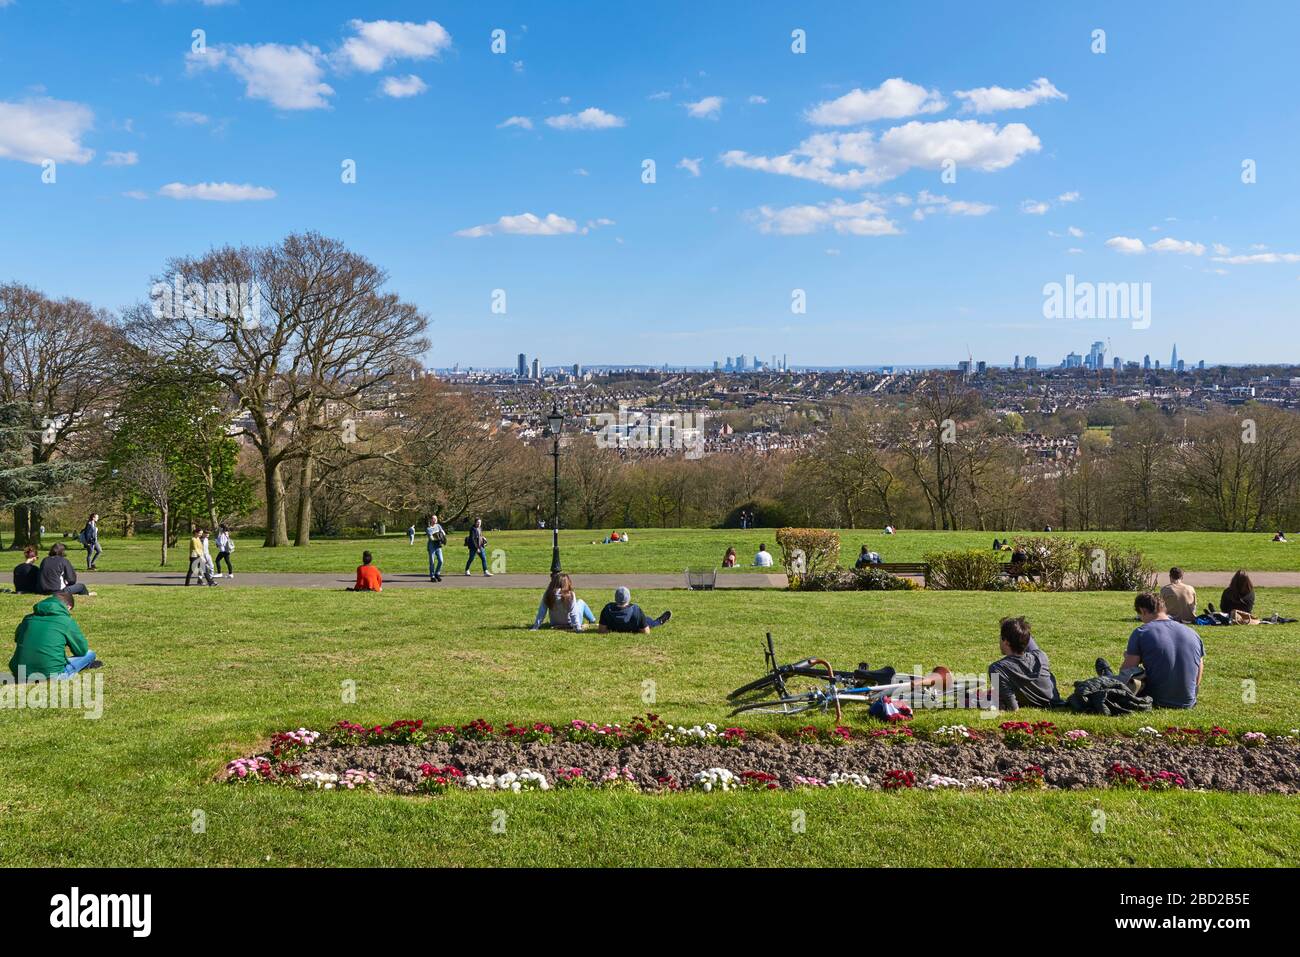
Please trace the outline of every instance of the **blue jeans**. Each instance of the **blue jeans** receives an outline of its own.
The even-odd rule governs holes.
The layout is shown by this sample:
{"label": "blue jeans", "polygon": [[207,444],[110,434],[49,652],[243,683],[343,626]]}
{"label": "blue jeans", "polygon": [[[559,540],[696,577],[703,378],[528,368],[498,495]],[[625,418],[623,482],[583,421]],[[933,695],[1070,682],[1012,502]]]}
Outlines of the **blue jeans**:
{"label": "blue jeans", "polygon": [[102,553],[102,549],[97,542],[86,547],[87,557],[87,568],[93,568],[98,558]]}
{"label": "blue jeans", "polygon": [[443,567],[443,548],[436,546],[431,539],[427,546],[429,565],[429,573],[431,578],[439,576]]}
{"label": "blue jeans", "polygon": [[62,680],[73,676],[91,664],[96,659],[96,655],[93,650],[89,650],[84,656],[73,656],[68,658],[63,674],[54,676],[55,680]]}
{"label": "blue jeans", "polygon": [[469,555],[465,569],[468,572],[475,558],[478,557],[482,564],[483,571],[487,572],[488,569],[486,559],[486,553],[485,548],[480,548],[476,550],[471,549]]}

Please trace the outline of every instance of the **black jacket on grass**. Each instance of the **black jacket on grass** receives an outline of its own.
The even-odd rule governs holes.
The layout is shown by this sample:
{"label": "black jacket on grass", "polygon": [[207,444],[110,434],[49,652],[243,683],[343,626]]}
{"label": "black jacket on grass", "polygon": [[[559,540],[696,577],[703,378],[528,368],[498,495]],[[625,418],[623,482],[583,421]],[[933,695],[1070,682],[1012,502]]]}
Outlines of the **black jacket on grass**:
{"label": "black jacket on grass", "polygon": [[40,563],[39,576],[40,591],[46,594],[52,594],[76,583],[77,579],[76,571],[66,557],[60,556],[48,556]]}

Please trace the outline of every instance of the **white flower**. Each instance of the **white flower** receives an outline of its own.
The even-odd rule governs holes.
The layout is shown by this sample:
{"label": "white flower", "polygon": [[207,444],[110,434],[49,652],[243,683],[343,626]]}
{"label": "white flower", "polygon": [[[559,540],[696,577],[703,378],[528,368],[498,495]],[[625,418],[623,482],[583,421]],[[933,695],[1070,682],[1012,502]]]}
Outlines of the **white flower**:
{"label": "white flower", "polygon": [[864,775],[835,771],[827,780],[827,785],[831,787],[838,787],[845,786],[859,788],[868,788],[870,784],[869,778]]}
{"label": "white flower", "polygon": [[693,785],[700,788],[706,792],[710,792],[716,787],[723,792],[728,791],[738,786],[736,776],[726,769],[722,768],[710,768],[696,773],[693,778]]}

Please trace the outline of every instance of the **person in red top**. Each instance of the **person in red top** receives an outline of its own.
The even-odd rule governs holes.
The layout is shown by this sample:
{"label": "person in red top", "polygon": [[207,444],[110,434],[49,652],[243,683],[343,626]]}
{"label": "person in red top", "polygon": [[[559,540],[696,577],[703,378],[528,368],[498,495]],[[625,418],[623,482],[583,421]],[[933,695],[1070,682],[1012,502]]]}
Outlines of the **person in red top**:
{"label": "person in red top", "polygon": [[371,552],[364,550],[361,565],[357,568],[355,585],[348,590],[357,591],[372,591],[377,592],[382,591],[382,576],[380,570],[372,564],[373,558]]}

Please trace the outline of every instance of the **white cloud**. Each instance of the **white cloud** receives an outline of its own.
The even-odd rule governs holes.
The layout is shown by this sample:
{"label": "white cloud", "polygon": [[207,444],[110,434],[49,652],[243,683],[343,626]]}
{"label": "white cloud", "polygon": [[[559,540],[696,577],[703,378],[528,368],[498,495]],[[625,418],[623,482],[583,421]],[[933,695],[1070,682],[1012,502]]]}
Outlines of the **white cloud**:
{"label": "white cloud", "polygon": [[724,98],[717,96],[708,96],[694,102],[688,102],[683,105],[691,117],[706,119],[718,119],[724,103]]}
{"label": "white cloud", "polygon": [[383,94],[397,100],[403,99],[409,96],[418,96],[430,86],[413,73],[409,73],[403,77],[385,77],[379,88]]}
{"label": "white cloud", "polygon": [[533,213],[523,213],[515,216],[502,216],[494,223],[480,225],[457,231],[455,235],[465,237],[476,238],[499,234],[538,236],[552,236],[576,233],[579,229],[575,221],[552,213],[541,219]]}
{"label": "white cloud", "polygon": [[653,101],[658,100],[666,100],[672,97],[670,91],[659,91],[650,95],[646,98]]}
{"label": "white cloud", "polygon": [[1157,252],[1168,252],[1183,255],[1190,255],[1201,256],[1205,251],[1205,246],[1199,243],[1177,240],[1170,237],[1165,237],[1149,245],[1150,249]]}
{"label": "white cloud", "polygon": [[581,234],[585,235],[598,228],[616,225],[614,220],[607,218],[599,218],[591,220],[587,220],[585,226],[580,230]]}
{"label": "white cloud", "polygon": [[806,111],[805,118],[811,123],[821,126],[841,126],[862,124],[880,119],[896,119],[917,114],[937,112],[945,108],[947,104],[938,91],[930,90],[899,78],[891,78],[872,90],[855,89],[836,99],[822,102]]}
{"label": "white cloud", "polygon": [[577,113],[563,114],[546,118],[545,123],[555,129],[568,130],[590,130],[616,128],[625,126],[627,122],[623,118],[606,112],[598,108],[590,107]]}
{"label": "white cloud", "polygon": [[174,121],[181,125],[207,125],[210,121],[210,117],[204,113],[188,111],[181,111],[172,114]]}
{"label": "white cloud", "polygon": [[[989,204],[964,200],[951,200],[948,196],[932,194],[927,190],[923,190],[916,196],[916,206],[912,213],[912,218],[920,222],[928,216],[940,213],[949,215],[982,216],[992,212],[996,207]],[[910,205],[910,199],[899,197],[899,205]]]}
{"label": "white cloud", "polygon": [[94,115],[91,109],[83,104],[46,98],[36,98],[17,102],[0,101],[0,157],[39,165],[46,160],[84,164],[93,159],[94,151],[81,145],[81,138],[93,127]]}
{"label": "white cloud", "polygon": [[390,61],[400,59],[425,59],[438,56],[451,46],[451,36],[440,24],[432,20],[422,23],[381,20],[369,21],[354,19],[349,24],[355,35],[346,40],[339,51],[338,56],[342,63],[363,72],[373,73],[383,69]]}
{"label": "white cloud", "polygon": [[817,133],[805,139],[791,152],[773,157],[752,155],[738,149],[721,154],[723,164],[810,180],[841,189],[854,189],[889,181],[914,168],[938,169],[949,159],[963,168],[989,172],[1009,167],[1024,154],[1040,150],[1040,140],[1024,124],[1008,124],[999,129],[995,123],[952,119],[935,122],[912,121],[884,132],[877,142],[870,131]]}
{"label": "white cloud", "polygon": [[1076,191],[1070,191],[1061,194],[1057,197],[1057,201],[1063,204],[1067,204],[1081,200],[1081,194]]}
{"label": "white cloud", "polygon": [[123,193],[124,197],[139,201],[146,201],[149,197],[146,192],[139,190],[131,190]]}
{"label": "white cloud", "polygon": [[178,200],[197,200],[229,202],[272,200],[277,195],[274,190],[249,184],[237,184],[222,182],[212,182],[193,184],[184,184],[176,182],[162,186],[157,192],[161,196]]}
{"label": "white cloud", "polygon": [[1230,247],[1220,243],[1214,243],[1212,246],[1212,251],[1218,256],[1227,256],[1230,252]]}
{"label": "white cloud", "polygon": [[761,95],[752,95],[748,97],[747,102],[754,105],[763,105],[768,103],[768,99]]}
{"label": "white cloud", "polygon": [[1300,262],[1300,254],[1292,253],[1271,253],[1244,254],[1230,256],[1212,257],[1213,261],[1219,262],[1230,265],[1245,265],[1291,263]]}
{"label": "white cloud", "polygon": [[1123,254],[1130,255],[1142,254],[1147,249],[1141,239],[1128,237],[1116,236],[1106,241],[1105,245]]}
{"label": "white cloud", "polygon": [[104,161],[104,165],[109,166],[132,166],[137,164],[139,160],[138,154],[134,151],[109,151]]}
{"label": "white cloud", "polygon": [[282,110],[320,109],[329,107],[327,98],[335,93],[332,87],[323,82],[325,62],[318,48],[310,45],[292,46],[270,43],[255,45],[209,46],[204,53],[187,54],[187,69],[193,71],[226,67],[245,83],[245,95],[252,99],[266,100]]}
{"label": "white cloud", "polygon": [[1076,247],[1072,247],[1067,250],[1067,253],[1074,255],[1083,254],[1084,250],[1081,248]]}
{"label": "white cloud", "polygon": [[693,177],[699,177],[701,174],[700,166],[702,158],[688,158],[684,157],[676,164],[676,168],[687,170]]}
{"label": "white cloud", "polygon": [[755,218],[761,233],[782,235],[807,235],[828,228],[845,235],[874,236],[893,235],[899,232],[895,223],[889,218],[885,208],[871,197],[855,203],[847,203],[839,199],[814,205],[802,205],[777,208],[762,206],[756,211]]}
{"label": "white cloud", "polygon": [[1032,215],[1042,215],[1049,211],[1050,204],[1046,202],[1034,200],[1023,200],[1020,206],[1021,212]]}
{"label": "white cloud", "polygon": [[1077,227],[1073,226],[1068,226],[1067,231],[1068,235],[1075,238],[1081,238],[1085,235],[1084,231]]}
{"label": "white cloud", "polygon": [[584,168],[579,167],[574,169],[573,172],[574,174],[579,176],[586,177],[590,175],[588,170]]}
{"label": "white cloud", "polygon": [[956,96],[964,101],[963,110],[983,114],[1002,110],[1026,108],[1044,100],[1069,98],[1045,78],[1040,77],[1029,86],[1019,90],[1015,90],[994,86],[954,92]]}
{"label": "white cloud", "polygon": [[380,87],[384,95],[394,98],[405,98],[421,94],[428,89],[427,84],[419,77],[413,74],[400,77],[394,76],[385,77]]}
{"label": "white cloud", "polygon": [[533,123],[528,117],[520,116],[511,116],[497,125],[497,129],[516,127],[527,130],[533,130]]}

